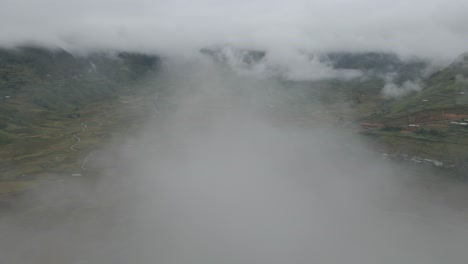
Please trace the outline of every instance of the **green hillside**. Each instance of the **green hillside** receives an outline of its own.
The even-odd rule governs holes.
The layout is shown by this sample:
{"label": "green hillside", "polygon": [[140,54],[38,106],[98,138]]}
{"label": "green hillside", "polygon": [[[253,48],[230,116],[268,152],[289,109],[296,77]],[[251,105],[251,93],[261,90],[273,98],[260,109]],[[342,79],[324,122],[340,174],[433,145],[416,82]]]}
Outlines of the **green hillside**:
{"label": "green hillside", "polygon": [[[121,53],[109,54],[99,53],[91,54],[85,57],[77,57],[63,50],[50,50],[33,47],[26,47],[13,50],[0,49],[0,128],[4,128],[10,124],[23,125],[21,113],[29,109],[31,113],[47,110],[53,111],[68,112],[73,115],[73,111],[81,106],[100,100],[113,98],[118,94],[129,90],[132,85],[142,80],[147,73],[154,71],[158,67],[159,61],[158,57],[139,54]],[[0,144],[7,141],[0,139]]]}
{"label": "green hillside", "polygon": [[402,155],[411,155],[418,158],[435,159],[443,162],[445,168],[450,168],[456,175],[466,177],[465,169],[468,164],[468,127],[467,123],[468,117],[468,54],[462,54],[454,62],[442,70],[433,74],[423,81],[424,86],[422,91],[399,99],[392,99],[383,100],[381,104],[374,109],[374,113],[363,117],[362,121],[373,124],[373,127],[363,127],[364,134],[369,136],[376,143],[385,146],[388,152],[398,157]]}
{"label": "green hillside", "polygon": [[85,57],[77,57],[63,50],[50,50],[27,47],[14,50],[0,50],[0,94],[1,98],[17,96],[21,94],[27,94],[30,101],[40,107],[47,109],[53,109],[66,107],[71,108],[111,96],[115,91],[123,88],[144,76],[147,72],[155,69],[158,65],[159,57],[127,53],[105,54],[91,54]]}
{"label": "green hillside", "polygon": [[425,82],[425,87],[421,92],[409,97],[393,101],[390,105],[388,109],[387,117],[394,118],[405,115],[413,115],[424,112],[431,111],[439,111],[444,110],[455,113],[468,113],[468,55],[463,54],[450,65],[441,71],[437,72],[429,77]]}
{"label": "green hillside", "polygon": [[[144,94],[147,90],[144,82],[158,70],[160,60],[157,56],[129,53],[96,53],[85,56],[76,56],[62,49],[51,50],[35,47],[25,47],[12,50],[0,49],[0,181],[20,177],[34,177],[46,173],[63,173],[68,174],[73,171],[81,171],[80,165],[87,154],[109,140],[111,131],[114,135],[132,128],[119,128],[126,123],[136,123],[147,104]],[[76,135],[80,136],[80,145],[72,147],[76,142]],[[79,134],[86,126],[86,133]],[[136,107],[141,110],[132,110]]]}

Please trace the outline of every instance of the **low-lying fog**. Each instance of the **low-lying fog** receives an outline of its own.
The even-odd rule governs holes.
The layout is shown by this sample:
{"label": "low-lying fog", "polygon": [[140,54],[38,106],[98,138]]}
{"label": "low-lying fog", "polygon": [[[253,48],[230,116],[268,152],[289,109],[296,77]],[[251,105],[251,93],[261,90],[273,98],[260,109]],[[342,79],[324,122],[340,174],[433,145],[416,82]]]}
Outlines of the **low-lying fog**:
{"label": "low-lying fog", "polygon": [[[38,217],[32,212],[29,216],[7,219],[1,227],[0,263],[18,263],[121,264],[136,263],[184,264],[230,263],[236,264],[387,263],[435,264],[446,263],[465,263],[468,259],[468,190],[464,184],[441,179],[427,172],[403,167],[377,157],[370,146],[357,136],[337,128],[325,121],[327,117],[296,125],[294,116],[306,117],[311,111],[319,111],[321,105],[294,104],[304,99],[300,94],[293,94],[278,81],[240,75],[206,61],[170,62],[153,84],[160,92],[156,99],[157,117],[150,119],[137,136],[117,142],[101,155],[108,157],[111,168],[94,189],[72,185],[64,187],[72,202],[52,201],[58,205]],[[50,193],[40,193],[42,198]]]}

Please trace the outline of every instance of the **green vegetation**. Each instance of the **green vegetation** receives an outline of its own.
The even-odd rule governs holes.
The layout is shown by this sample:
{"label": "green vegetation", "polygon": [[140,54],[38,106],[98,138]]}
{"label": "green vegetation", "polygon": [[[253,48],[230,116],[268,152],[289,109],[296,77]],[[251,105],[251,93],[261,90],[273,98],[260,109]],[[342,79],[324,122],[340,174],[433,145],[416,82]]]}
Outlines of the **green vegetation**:
{"label": "green vegetation", "polygon": [[384,128],[365,131],[364,134],[375,143],[385,147],[389,153],[402,153],[440,160],[455,166],[454,168],[465,168],[468,160],[468,127],[465,122],[468,117],[468,56],[464,54],[446,68],[430,76],[424,81],[425,85],[422,91],[397,100],[389,100],[377,108],[380,114],[376,115],[362,113],[362,120],[382,124]]}
{"label": "green vegetation", "polygon": [[[0,50],[0,194],[21,189],[18,182],[24,178],[34,179],[42,175],[69,175],[81,171],[81,163],[88,153],[106,144],[112,136],[127,132],[128,128],[122,124],[139,122],[146,117],[149,103],[148,91],[143,84],[147,75],[158,69],[159,57],[140,54],[122,53],[107,54],[101,53],[91,54],[85,57],[77,57],[63,50],[49,50],[38,48],[26,47],[13,50]],[[74,151],[71,147],[76,141],[74,135],[78,133],[81,140]],[[83,122],[86,122],[87,128],[83,133]]]}
{"label": "green vegetation", "polygon": [[127,53],[105,54],[96,53],[83,57],[77,57],[63,50],[47,50],[39,48],[26,47],[15,50],[0,50],[0,95],[3,101],[22,94],[26,94],[29,101],[44,109],[75,108],[97,100],[106,99],[115,95],[114,93],[128,88],[128,86],[144,78],[147,73],[156,69],[159,63],[159,57]]}
{"label": "green vegetation", "polygon": [[400,126],[390,126],[386,125],[380,129],[383,131],[398,132],[399,132],[404,129]]}
{"label": "green vegetation", "polygon": [[423,135],[427,135],[437,137],[443,137],[447,136],[447,134],[441,131],[434,129],[426,129],[422,128],[414,132],[417,134]]}
{"label": "green vegetation", "polygon": [[[77,57],[63,50],[49,50],[31,47],[26,47],[13,50],[0,49],[0,128],[5,132],[0,135],[0,144],[5,144],[16,140],[14,135],[22,129],[24,131],[35,125],[39,125],[45,115],[58,115],[60,121],[63,117],[62,112],[69,118],[80,118],[79,108],[96,101],[114,99],[120,94],[127,94],[132,92],[131,87],[143,80],[148,73],[156,70],[159,64],[159,58],[154,56],[148,56],[140,54],[120,53],[110,54],[92,54],[85,57]],[[16,128],[13,130],[7,130],[8,127]]]}
{"label": "green vegetation", "polygon": [[446,110],[450,112],[464,113],[468,113],[468,82],[464,79],[468,78],[468,59],[466,55],[462,55],[453,63],[441,71],[434,74],[427,79],[425,87],[422,92],[412,96],[391,102],[387,111],[387,115],[390,119],[405,115],[416,115],[423,112],[438,110]]}
{"label": "green vegetation", "polygon": [[[468,54],[461,55],[457,60],[447,67],[425,78],[423,73],[427,64],[420,60],[403,61],[393,54],[377,53],[333,53],[326,56],[322,60],[329,63],[336,69],[358,70],[364,73],[362,77],[349,80],[340,80],[334,79],[311,82],[314,92],[308,92],[310,97],[317,98],[327,106],[327,113],[336,116],[339,124],[355,124],[354,128],[361,124],[359,131],[380,148],[386,149],[388,153],[395,155],[402,153],[445,161],[463,169],[468,163],[468,127],[467,123],[468,117]],[[407,80],[420,80],[423,90],[398,99],[385,98],[382,93],[386,75],[392,76],[392,81],[399,86]]]}

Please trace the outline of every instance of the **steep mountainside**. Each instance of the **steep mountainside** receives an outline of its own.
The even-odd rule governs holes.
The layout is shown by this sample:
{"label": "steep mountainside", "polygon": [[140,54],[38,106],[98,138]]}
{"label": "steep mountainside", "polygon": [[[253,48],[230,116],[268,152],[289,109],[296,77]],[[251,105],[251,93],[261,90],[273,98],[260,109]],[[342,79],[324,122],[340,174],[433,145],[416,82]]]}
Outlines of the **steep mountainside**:
{"label": "steep mountainside", "polygon": [[468,177],[465,170],[468,165],[468,54],[463,54],[447,67],[433,74],[423,81],[422,91],[397,99],[388,99],[374,109],[373,113],[363,118],[361,125],[362,131],[376,140],[380,144],[386,146],[387,152],[398,158],[411,161],[417,164],[422,163],[433,163],[437,166],[454,171],[457,176]]}
{"label": "steep mountainside", "polygon": [[110,138],[110,133],[117,134],[130,127],[120,128],[124,123],[137,123],[140,117],[145,114],[146,100],[143,94],[148,92],[143,82],[158,70],[160,59],[156,56],[127,53],[96,53],[85,56],[75,56],[61,49],[51,50],[34,47],[24,47],[13,50],[0,49],[0,179],[15,179],[19,176],[62,172],[68,173],[85,170],[80,167],[86,156]]}
{"label": "steep mountainside", "polygon": [[122,88],[126,85],[136,81],[149,71],[154,70],[158,65],[159,61],[158,57],[126,53],[106,54],[92,54],[85,57],[77,57],[63,50],[50,50],[28,47],[15,50],[0,50],[0,94],[1,98],[17,96],[21,94],[28,94],[29,99],[35,104],[44,108],[74,107],[110,96],[117,90]]}
{"label": "steep mountainside", "polygon": [[394,116],[411,114],[413,115],[427,111],[440,111],[444,110],[456,113],[468,113],[468,54],[463,54],[450,65],[444,69],[431,75],[425,82],[425,86],[421,93],[393,102],[390,106],[388,116]]}
{"label": "steep mountainside", "polygon": [[[63,50],[50,50],[33,47],[26,47],[13,50],[0,49],[0,128],[5,129],[8,125],[27,126],[28,120],[32,120],[36,113],[45,110],[66,113],[70,116],[76,115],[73,111],[82,106],[96,101],[115,97],[120,93],[128,91],[132,85],[142,80],[147,73],[155,71],[159,63],[159,57],[136,54],[125,53],[105,54],[91,54],[85,57],[77,57]],[[0,143],[7,141],[4,134],[0,139]]]}

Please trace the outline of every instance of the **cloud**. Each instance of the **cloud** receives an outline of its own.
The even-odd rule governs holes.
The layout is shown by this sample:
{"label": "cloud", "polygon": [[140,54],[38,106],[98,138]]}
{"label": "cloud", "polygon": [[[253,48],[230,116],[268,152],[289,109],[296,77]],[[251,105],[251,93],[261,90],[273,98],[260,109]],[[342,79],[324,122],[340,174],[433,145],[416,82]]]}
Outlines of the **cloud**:
{"label": "cloud", "polygon": [[468,19],[464,11],[468,9],[468,2],[459,0],[397,1],[375,1],[365,0],[343,1],[307,1],[303,0],[283,1],[256,0],[252,1],[202,0],[195,1],[181,0],[175,1],[163,0],[155,1],[141,0],[137,1],[123,0],[114,1],[104,0],[64,1],[40,0],[32,2],[25,0],[14,1],[8,0],[3,2],[0,12],[0,44],[5,46],[28,42],[56,45],[70,49],[119,49],[165,53],[190,53],[209,45],[226,43],[245,48],[256,48],[279,54],[298,50],[313,51],[393,51],[403,56],[415,55],[438,59],[450,59],[467,50],[468,36]]}
{"label": "cloud", "polygon": [[382,90],[383,95],[390,98],[399,98],[409,94],[413,92],[417,92],[421,91],[423,87],[422,87],[420,83],[416,81],[408,81],[410,80],[406,81],[401,85],[398,85],[392,81],[387,81],[384,86]]}
{"label": "cloud", "polygon": [[312,54],[305,52],[298,51],[294,52],[269,53],[258,51],[239,49],[226,45],[227,46],[215,47],[205,49],[201,52],[214,60],[223,63],[235,71],[240,74],[254,75],[261,78],[277,77],[279,76],[286,80],[301,81],[306,81],[335,78],[344,79],[350,79],[359,77],[363,74],[360,70],[348,69],[335,69],[330,61],[321,60],[321,54]]}

